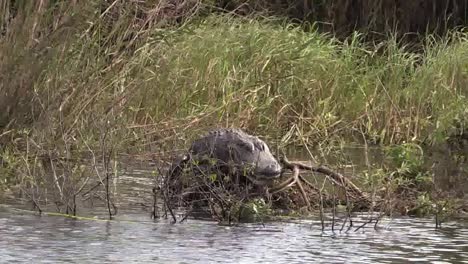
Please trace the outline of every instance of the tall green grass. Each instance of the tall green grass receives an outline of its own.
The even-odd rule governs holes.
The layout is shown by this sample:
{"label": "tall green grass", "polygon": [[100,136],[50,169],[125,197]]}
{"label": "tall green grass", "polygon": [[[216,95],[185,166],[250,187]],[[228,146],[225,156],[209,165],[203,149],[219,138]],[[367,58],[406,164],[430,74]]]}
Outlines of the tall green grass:
{"label": "tall green grass", "polygon": [[438,40],[429,35],[427,44],[420,53],[412,53],[393,38],[374,46],[363,43],[358,33],[344,43],[318,32],[305,32],[299,28],[275,20],[258,20],[234,18],[227,16],[213,16],[196,23],[192,23],[165,39],[166,44],[154,49],[151,43],[147,43],[130,59],[145,62],[136,78],[144,81],[144,93],[136,94],[135,98],[144,112],[157,120],[192,117],[202,119],[201,124],[210,126],[221,125],[241,126],[267,134],[279,131],[284,134],[292,128],[296,127],[296,136],[304,137],[312,142],[327,140],[332,137],[348,137],[362,134],[372,141],[386,143],[399,143],[405,141],[441,140],[463,127],[466,122],[468,85],[468,55],[467,34],[454,33]]}
{"label": "tall green grass", "polygon": [[342,138],[350,141],[359,140],[363,137],[370,141],[388,144],[406,141],[441,141],[450,135],[464,130],[468,108],[468,43],[466,34],[453,32],[442,38],[428,36],[423,51],[412,53],[394,38],[372,45],[363,41],[364,36],[356,33],[344,42],[317,31],[306,31],[283,20],[268,18],[242,18],[225,15],[213,15],[202,18],[195,18],[178,26],[160,26],[140,27],[132,15],[123,12],[110,23],[92,7],[76,7],[65,25],[50,29],[46,25],[55,21],[53,16],[41,24],[44,28],[35,45],[31,45],[30,33],[14,34],[33,22],[23,21],[0,41],[2,89],[10,91],[1,95],[4,110],[0,121],[4,130],[15,128],[27,128],[49,145],[55,140],[64,140],[63,133],[72,140],[88,137],[96,141],[105,126],[114,126],[122,140],[116,141],[124,147],[126,143],[143,144],[179,132],[190,136],[199,130],[215,126],[239,126],[266,135],[288,135],[287,142],[313,143]]}

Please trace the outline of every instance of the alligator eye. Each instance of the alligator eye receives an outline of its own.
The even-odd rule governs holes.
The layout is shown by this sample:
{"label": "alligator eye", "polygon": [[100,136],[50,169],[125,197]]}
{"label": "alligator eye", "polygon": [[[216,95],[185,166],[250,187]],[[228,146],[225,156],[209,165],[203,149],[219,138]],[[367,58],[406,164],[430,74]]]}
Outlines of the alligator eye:
{"label": "alligator eye", "polygon": [[256,141],[253,143],[256,149],[261,151],[265,151],[265,146],[263,142],[261,141]]}
{"label": "alligator eye", "polygon": [[254,145],[252,143],[243,141],[239,141],[241,142],[238,142],[238,146],[250,152],[251,154],[254,150]]}

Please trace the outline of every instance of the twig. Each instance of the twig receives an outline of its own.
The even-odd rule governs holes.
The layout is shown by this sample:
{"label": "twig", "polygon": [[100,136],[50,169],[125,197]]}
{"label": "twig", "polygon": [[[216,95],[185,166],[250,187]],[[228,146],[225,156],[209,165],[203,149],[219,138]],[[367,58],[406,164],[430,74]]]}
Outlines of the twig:
{"label": "twig", "polygon": [[275,187],[270,188],[269,191],[270,194],[274,194],[280,192],[281,192],[291,187],[292,186],[297,182],[297,178],[293,176],[283,182],[277,185],[275,185]]}
{"label": "twig", "polygon": [[[311,205],[306,193],[302,185],[300,179],[299,181],[299,177],[298,180],[296,181],[297,185],[298,186],[302,197],[307,206],[308,211],[309,210],[311,209]],[[299,176],[299,171],[297,168],[297,175]]]}
{"label": "twig", "polygon": [[109,165],[110,159],[110,150],[108,155],[106,152],[106,148],[105,150],[106,144],[106,139],[108,134],[108,130],[106,126],[106,129],[102,139],[101,148],[102,146],[102,156],[104,168],[106,175],[106,186],[105,184],[106,199],[109,217],[110,220],[112,220],[112,213],[110,203],[110,187],[109,189],[110,181]]}
{"label": "twig", "polygon": [[299,175],[299,179],[303,182],[305,183],[311,188],[315,191],[318,192],[320,191],[319,188],[318,188],[306,179],[301,175]]}
{"label": "twig", "polygon": [[325,229],[324,216],[324,206],[323,195],[323,190],[325,187],[325,181],[323,181],[322,186],[320,189],[319,195],[320,197],[320,217],[322,229],[322,231],[323,233]]}
{"label": "twig", "polygon": [[333,181],[338,184],[342,186],[347,186],[352,192],[357,194],[360,198],[369,203],[369,198],[355,185],[351,181],[341,174],[337,172],[335,172],[328,168],[324,166],[320,166],[316,167],[303,164],[295,162],[290,162],[284,155],[281,159],[282,164],[287,168],[292,170],[296,166],[302,170],[307,170],[315,172],[321,173],[329,177]]}
{"label": "twig", "polygon": [[372,217],[370,218],[369,219],[369,220],[365,222],[361,225],[357,227],[354,231],[355,232],[356,232],[360,229],[363,228],[368,224],[372,223],[373,219]]}
{"label": "twig", "polygon": [[167,197],[165,192],[163,190],[163,199],[165,206],[166,209],[168,210],[172,217],[173,218],[173,222],[171,223],[175,224],[177,221],[176,217],[172,209],[169,205],[169,202],[167,201]]}
{"label": "twig", "polygon": [[102,182],[98,182],[95,186],[92,187],[87,191],[82,194],[83,198],[85,196],[98,187],[103,184]]}
{"label": "twig", "polygon": [[332,217],[332,232],[334,232],[335,219],[336,215],[336,201],[335,186],[336,185],[332,184],[333,200]]}
{"label": "twig", "polygon": [[347,218],[348,218],[350,223],[348,229],[345,231],[348,232],[353,226],[353,222],[351,216],[351,210],[349,198],[348,193],[346,188],[346,184],[344,182],[342,183],[345,189],[346,208],[347,214]]}
{"label": "twig", "polygon": [[39,214],[42,214],[43,211],[39,205],[39,204],[36,200],[33,195],[30,194],[21,187],[20,188],[22,191],[24,193],[30,198],[33,203],[34,207],[38,209]]}
{"label": "twig", "polygon": [[153,195],[153,203],[152,218],[155,219],[159,218],[157,203],[157,189],[158,189],[157,187],[153,187],[152,191]]}

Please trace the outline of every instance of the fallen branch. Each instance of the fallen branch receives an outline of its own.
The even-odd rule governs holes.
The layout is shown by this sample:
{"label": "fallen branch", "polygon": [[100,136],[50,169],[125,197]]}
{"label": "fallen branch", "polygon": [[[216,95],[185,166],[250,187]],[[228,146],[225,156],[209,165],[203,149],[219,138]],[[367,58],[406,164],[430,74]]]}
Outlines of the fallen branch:
{"label": "fallen branch", "polygon": [[290,162],[284,155],[280,160],[286,169],[294,170],[295,166],[301,170],[304,170],[316,172],[323,174],[330,178],[336,184],[341,186],[350,191],[358,196],[358,198],[366,202],[370,202],[368,196],[363,192],[351,181],[347,178],[341,174],[330,169],[324,166],[319,166],[317,167],[311,166],[296,162]]}

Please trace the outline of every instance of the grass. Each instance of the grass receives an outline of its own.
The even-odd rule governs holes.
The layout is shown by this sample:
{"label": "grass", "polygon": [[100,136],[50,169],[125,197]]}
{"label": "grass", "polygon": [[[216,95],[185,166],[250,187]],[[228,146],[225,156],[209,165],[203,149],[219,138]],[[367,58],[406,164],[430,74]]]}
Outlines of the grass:
{"label": "grass", "polygon": [[[147,58],[142,66],[145,70],[138,73],[133,79],[148,80],[141,87],[150,87],[134,96],[143,112],[160,121],[175,118],[205,118],[200,121],[204,126],[227,125],[241,126],[265,134],[275,133],[282,134],[294,126],[309,143],[327,140],[334,137],[349,137],[357,132],[364,134],[366,138],[374,142],[395,143],[430,140],[442,141],[458,127],[464,127],[467,108],[467,54],[466,35],[454,33],[448,37],[453,44],[448,44],[449,39],[428,42],[423,54],[409,53],[391,38],[379,48],[362,43],[361,36],[356,35],[346,44],[317,32],[308,32],[277,21],[251,20],[216,16],[186,26],[183,31],[165,40],[167,44],[159,49],[142,49],[135,59],[141,61]],[[297,141],[297,137],[290,140]]]}
{"label": "grass", "polygon": [[[142,37],[129,42],[119,37],[131,35],[128,18],[123,17],[109,30],[102,20],[91,15],[85,21],[75,22],[76,28],[58,37],[43,38],[47,52],[29,48],[20,36],[13,35],[1,42],[2,65],[5,81],[2,87],[25,96],[9,108],[10,115],[1,117],[3,126],[25,115],[28,127],[43,129],[41,123],[55,132],[60,122],[66,131],[95,126],[96,121],[107,115],[130,126],[156,125],[155,130],[162,130],[161,124],[171,125],[179,123],[194,124],[198,127],[217,126],[240,126],[264,134],[284,134],[294,125],[308,144],[336,137],[348,137],[363,134],[368,140],[384,143],[397,143],[413,141],[442,141],[457,129],[463,129],[466,122],[468,85],[468,49],[466,34],[454,32],[442,38],[428,36],[424,50],[418,53],[412,53],[390,36],[387,41],[372,45],[362,42],[363,36],[356,33],[343,43],[317,31],[304,32],[301,28],[276,19],[237,18],[226,15],[215,15],[192,21],[177,28],[148,28]],[[297,135],[289,140],[297,141]]]}
{"label": "grass", "polygon": [[[0,139],[10,160],[13,152],[23,157],[17,162],[10,161],[5,174],[10,185],[17,174],[18,182],[27,182],[31,185],[47,182],[38,180],[36,166],[40,166],[37,156],[77,157],[78,153],[91,152],[95,158],[112,157],[120,153],[161,152],[182,146],[201,131],[216,126],[240,127],[264,136],[279,145],[312,145],[339,142],[367,142],[388,145],[412,142],[416,144],[445,142],[450,136],[466,134],[468,104],[468,34],[453,30],[442,37],[427,35],[423,48],[415,52],[391,36],[378,43],[364,42],[365,36],[357,33],[342,41],[316,30],[307,31],[282,19],[263,17],[239,17],[217,14],[200,17],[189,17],[175,26],[162,23],[160,17],[139,18],[129,3],[104,13],[100,11],[98,1],[88,6],[57,4],[50,11],[26,5],[17,12],[25,12],[10,22],[9,31],[0,37],[0,90],[4,91],[0,96]],[[80,174],[75,175],[74,165],[64,163],[69,186],[83,183]],[[17,171],[12,170],[11,165],[24,163],[32,166],[19,166]],[[76,185],[70,192],[77,192]]]}

